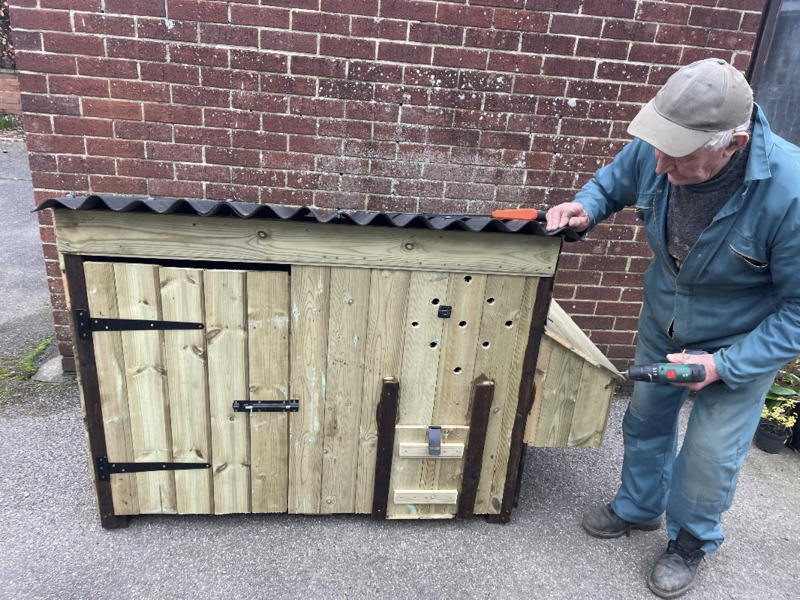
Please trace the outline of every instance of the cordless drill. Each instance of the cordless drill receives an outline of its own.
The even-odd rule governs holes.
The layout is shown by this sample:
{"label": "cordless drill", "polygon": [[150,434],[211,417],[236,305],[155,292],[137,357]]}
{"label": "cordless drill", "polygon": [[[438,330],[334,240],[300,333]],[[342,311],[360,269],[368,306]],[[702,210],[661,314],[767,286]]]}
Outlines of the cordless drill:
{"label": "cordless drill", "polygon": [[700,382],[704,380],[706,376],[705,368],[702,364],[676,363],[652,363],[654,364],[631,365],[625,374],[630,379],[636,381],[663,383],[681,383]]}

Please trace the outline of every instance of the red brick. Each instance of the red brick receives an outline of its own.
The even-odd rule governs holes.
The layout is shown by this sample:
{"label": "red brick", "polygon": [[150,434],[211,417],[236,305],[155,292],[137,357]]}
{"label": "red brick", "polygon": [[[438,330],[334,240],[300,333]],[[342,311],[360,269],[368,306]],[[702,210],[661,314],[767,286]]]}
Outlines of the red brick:
{"label": "red brick", "polygon": [[502,152],[497,150],[481,149],[477,148],[469,149],[464,149],[454,148],[451,150],[452,162],[455,164],[478,165],[495,165],[499,163],[502,158]]}
{"label": "red brick", "polygon": [[573,56],[575,52],[576,39],[574,36],[542,34],[536,33],[523,34],[522,45],[522,51],[536,54]]}
{"label": "red brick", "polygon": [[[206,106],[226,107],[230,105],[231,91],[197,86],[182,86],[172,85],[172,101],[176,104],[184,104]],[[153,98],[156,101],[161,99]]]}
{"label": "red brick", "polygon": [[[440,144],[436,137],[437,133],[436,130],[428,130],[427,128],[402,125],[401,126],[391,123],[375,123],[372,128],[372,132],[365,130],[365,135],[359,136],[364,139],[387,140],[391,140],[397,142],[403,142],[424,143],[428,138],[432,144]],[[473,145],[477,143],[479,136],[479,132],[472,132],[474,139]],[[448,132],[451,130],[444,130]]]}
{"label": "red brick", "polygon": [[380,42],[378,48],[378,60],[396,62],[430,64],[432,55],[432,49],[421,45],[404,44],[389,42]]}
{"label": "red brick", "polygon": [[651,23],[643,23],[625,20],[606,20],[603,30],[602,37],[627,41],[633,41],[650,42],[654,41],[658,29],[658,25]]}
{"label": "red brick", "polygon": [[147,180],[129,177],[121,177],[98,175],[93,175],[89,177],[90,181],[90,188],[93,193],[102,193],[140,195],[138,196],[147,195],[148,191]]}
{"label": "red brick", "polygon": [[509,30],[535,32],[547,32],[550,17],[549,13],[543,12],[527,12],[516,10],[495,9],[494,27],[501,30]]}
{"label": "red brick", "polygon": [[196,21],[202,23],[228,23],[228,2],[217,2],[205,0],[168,0],[166,1],[170,19],[184,20],[189,21]]}
{"label": "red brick", "polygon": [[197,24],[189,21],[185,22],[161,19],[154,19],[138,18],[137,37],[179,42],[198,42]]}
{"label": "red brick", "polygon": [[69,55],[57,55],[24,51],[17,51],[15,54],[17,69],[25,71],[31,71],[43,73],[64,74],[73,74],[77,73],[75,56]]}
{"label": "red brick", "polygon": [[577,56],[591,56],[598,59],[605,58],[610,59],[625,60],[628,56],[628,48],[629,44],[627,42],[606,40],[579,38],[576,53]]}
{"label": "red brick", "polygon": [[316,12],[312,12],[292,11],[292,29],[294,30],[345,36],[349,34],[349,18],[343,15],[327,14]]}
{"label": "red brick", "polygon": [[318,159],[318,171],[322,172],[337,173],[340,175],[347,174],[367,174],[370,170],[370,160],[363,158],[323,156]]}
{"label": "red brick", "polygon": [[558,127],[558,118],[553,116],[544,116],[524,114],[522,115],[512,115],[509,117],[508,128],[509,131],[519,131],[539,133],[549,133],[556,134]]}
{"label": "red brick", "polygon": [[481,142],[482,147],[487,148],[498,148],[522,150],[529,150],[531,147],[531,139],[529,135],[518,133],[509,133],[487,132],[482,135]]}
{"label": "red brick", "polygon": [[166,17],[166,9],[165,2],[149,0],[105,0],[105,8],[107,13],[118,14],[125,14],[146,16],[153,17]]}
{"label": "red brick", "polygon": [[434,52],[433,63],[438,66],[443,66],[459,68],[464,68],[481,69],[486,68],[488,60],[488,52],[481,50],[435,47]]}
{"label": "red brick", "polygon": [[234,71],[227,69],[202,69],[201,74],[203,86],[210,87],[218,87],[241,90],[248,90],[253,91],[259,88],[259,74],[251,71]]}
{"label": "red brick", "polygon": [[175,164],[176,179],[180,180],[210,182],[215,182],[230,183],[231,169],[226,166],[193,165]]}
{"label": "red brick", "polygon": [[576,287],[575,294],[575,299],[580,300],[589,300],[618,301],[621,296],[621,288],[605,286],[603,287],[581,285]]}
{"label": "red brick", "polygon": [[731,31],[712,30],[709,34],[708,43],[710,47],[733,50],[738,50],[754,48],[756,40],[756,35],[752,33],[747,33]]}
{"label": "red brick", "polygon": [[156,102],[170,102],[170,87],[166,84],[151,82],[144,82],[120,80],[111,80],[110,85],[111,98],[115,98],[133,100],[144,100]]}
{"label": "red brick", "polygon": [[595,62],[591,60],[564,58],[547,56],[544,62],[542,71],[545,75],[564,76],[574,78],[592,79],[595,71]]}
{"label": "red brick", "polygon": [[29,113],[23,114],[23,122],[25,133],[53,133],[52,120],[49,115],[41,115]]}
{"label": "red brick", "polygon": [[663,24],[671,24],[684,25],[688,23],[691,5],[685,4],[643,1],[639,4],[636,19],[640,21],[648,21]]}
{"label": "red brick", "polygon": [[447,89],[443,90],[436,90],[432,91],[429,105],[432,107],[442,107],[472,109],[480,109],[483,103],[483,94],[471,92],[465,92],[461,90],[452,90]]}
{"label": "red brick", "polygon": [[[250,110],[264,112],[269,112],[286,113],[289,105],[289,97],[275,94],[267,94],[256,92],[244,91],[242,92],[233,92],[229,103],[231,107],[235,109]],[[215,104],[218,106],[228,105],[227,101],[225,104]],[[313,99],[305,99],[310,101]],[[310,113],[314,113],[311,109]]]}
{"label": "red brick", "polygon": [[402,162],[409,161],[433,163],[435,162],[446,163],[448,160],[448,149],[439,147],[431,147],[425,144],[412,144],[408,143],[404,144],[400,143],[398,147],[397,159]]}
{"label": "red brick", "polygon": [[[707,28],[680,26],[660,25],[658,33],[656,37],[656,42],[660,44],[671,44],[694,45],[704,46],[707,42],[709,34],[709,30]],[[637,60],[641,60],[642,55],[641,50],[635,54]],[[679,48],[674,48],[673,51],[679,51]],[[646,46],[652,48],[652,44]]]}
{"label": "red brick", "polygon": [[81,175],[65,173],[53,173],[31,172],[31,181],[34,187],[38,189],[63,190],[69,190],[74,193],[83,191],[88,189],[88,177],[85,175]]}
{"label": "red brick", "polygon": [[[199,146],[229,146],[231,142],[231,132],[227,129],[214,128],[201,126],[191,127],[176,126],[174,135],[176,144],[195,144]],[[184,158],[183,161],[189,161],[189,159]]]}
{"label": "red brick", "polygon": [[470,91],[474,90],[483,91],[489,91],[499,93],[510,92],[512,88],[512,78],[503,73],[498,74],[481,72],[462,71],[460,75],[458,87],[461,89]]}
{"label": "red brick", "polygon": [[260,80],[260,89],[263,91],[278,94],[280,93],[304,96],[313,96],[316,92],[316,85],[313,79],[305,77],[284,76],[278,75],[261,75]]}
{"label": "red brick", "polygon": [[635,84],[631,85],[622,84],[620,90],[619,100],[622,102],[634,102],[645,103],[654,97],[660,88],[660,86]]}
{"label": "red brick", "polygon": [[451,69],[444,69],[424,67],[407,67],[405,70],[405,78],[404,82],[410,85],[418,85],[439,88],[453,88],[457,87],[459,73]]}
{"label": "red brick", "polygon": [[409,40],[415,42],[427,43],[445,45],[462,45],[464,37],[464,31],[462,27],[448,26],[424,23],[412,23],[410,26]]}
{"label": "red brick", "polygon": [[113,137],[113,121],[108,119],[95,119],[83,117],[59,116],[54,118],[54,132],[59,134],[70,135],[81,135],[97,137]]}
{"label": "red brick", "polygon": [[179,124],[200,125],[203,121],[202,109],[198,107],[193,107],[177,105],[168,105],[152,103],[143,103],[144,115],[144,120],[149,121]]}
{"label": "red brick", "polygon": [[258,167],[260,163],[260,153],[257,151],[232,148],[208,147],[205,151],[205,159],[208,164],[226,165],[244,167]]}
{"label": "red brick", "polygon": [[320,40],[320,53],[324,56],[336,56],[349,58],[370,59],[374,59],[376,48],[376,42],[371,40],[366,40],[353,38],[323,37]]}
{"label": "red brick", "polygon": [[[409,23],[405,21],[389,20],[381,20],[377,21],[372,18],[363,18],[353,17],[351,23],[352,35],[358,37],[378,39],[403,40],[407,39],[407,31],[409,27]],[[370,3],[364,3],[360,0],[355,0],[367,7]]]}
{"label": "red brick", "polygon": [[733,52],[729,50],[725,50],[708,48],[698,48],[686,47],[683,51],[680,62],[681,65],[686,65],[696,61],[713,57],[722,59],[731,63],[733,56]]}
{"label": "red brick", "polygon": [[92,174],[116,174],[116,167],[114,158],[104,157],[93,157],[81,156],[63,155],[58,158],[58,168],[60,172],[65,173]]}
{"label": "red brick", "polygon": [[402,83],[403,79],[403,68],[399,66],[388,65],[372,62],[350,61],[348,71],[348,79],[366,81]]}
{"label": "red brick", "polygon": [[591,16],[578,16],[553,14],[549,29],[549,33],[575,35],[587,37],[599,37],[603,26],[603,19]]}
{"label": "red brick", "polygon": [[119,176],[134,177],[142,177],[154,179],[173,179],[173,163],[165,161],[134,160],[121,159],[117,161],[117,171]]}
{"label": "red brick", "polygon": [[321,0],[321,4],[320,9],[324,12],[338,13],[354,15],[377,16],[378,12],[378,5],[374,2],[365,2],[362,0]]}
{"label": "red brick", "polygon": [[417,105],[424,106],[428,104],[428,90],[425,88],[417,88],[387,84],[383,84],[375,88],[375,102],[396,103],[400,105]]}
{"label": "red brick", "polygon": [[72,26],[70,20],[70,15],[69,11],[47,10],[39,8],[34,9],[15,6],[9,13],[12,30],[55,31],[61,31],[68,32],[72,30]]}
{"label": "red brick", "polygon": [[75,31],[79,32],[97,34],[106,36],[125,37],[132,37],[136,35],[136,26],[133,18],[89,13],[77,13],[74,15]]}
{"label": "red brick", "polygon": [[123,139],[130,139],[156,141],[172,141],[173,129],[172,124],[162,123],[148,123],[132,121],[114,121],[114,132],[117,137]]}
{"label": "red brick", "polygon": [[494,14],[492,9],[488,8],[469,6],[457,6],[440,2],[437,17],[437,23],[457,25],[464,27],[480,27],[487,28],[492,26],[493,18]]}
{"label": "red brick", "polygon": [[328,136],[343,137],[357,139],[369,139],[373,137],[373,125],[368,122],[353,121],[338,119],[318,119],[318,129],[317,134],[321,136]]}
{"label": "red brick", "polygon": [[260,38],[260,48],[264,49],[289,52],[312,54],[316,54],[317,48],[317,36],[313,34],[269,30],[261,31]]}
{"label": "red brick", "polygon": [[202,183],[185,181],[159,180],[158,179],[148,181],[148,192],[150,196],[159,197],[198,199],[203,197],[203,188]]}
{"label": "red brick", "polygon": [[633,18],[636,11],[637,0],[583,0],[582,14],[610,17]]}
{"label": "red brick", "polygon": [[364,158],[389,159],[394,158],[395,154],[395,145],[392,143],[372,141],[354,140],[345,140],[344,144],[343,153],[346,156],[352,156]]}
{"label": "red brick", "polygon": [[87,138],[86,142],[87,154],[98,156],[102,156],[118,158],[144,158],[144,142],[140,141],[119,140],[100,138]]}
{"label": "red brick", "polygon": [[240,111],[224,109],[215,109],[207,108],[203,110],[203,122],[205,126],[216,127],[222,127],[236,129],[245,129],[258,130],[260,127],[260,118],[259,114],[246,111]]}
{"label": "red brick", "polygon": [[[135,62],[127,60],[100,58],[79,57],[77,59],[78,73],[83,76],[90,76],[114,78],[134,79],[138,78],[137,66]],[[143,74],[145,69],[146,65],[142,65]],[[164,68],[163,65],[153,65]]]}
{"label": "red brick", "polygon": [[739,28],[742,18],[742,14],[738,11],[718,9],[714,8],[694,6],[691,12],[688,23],[695,26],[706,27],[717,29],[729,29],[736,30]]}
{"label": "red brick", "polygon": [[401,212],[413,213],[418,211],[418,206],[416,200],[412,198],[399,198],[392,196],[382,196],[372,195],[368,197],[366,209],[372,211]]}
{"label": "red brick", "polygon": [[261,5],[279,6],[310,10],[318,10],[319,0],[261,0]]}
{"label": "red brick", "polygon": [[118,100],[102,100],[98,99],[82,98],[83,115],[89,117],[112,118],[117,119],[140,120],[142,117],[142,107],[141,103]]}
{"label": "red brick", "polygon": [[346,74],[346,65],[343,61],[339,61],[334,59],[313,57],[293,56],[291,60],[291,70],[293,74],[299,74],[335,78],[344,78]]}
{"label": "red brick", "polygon": [[[282,103],[273,107],[277,110],[264,110],[267,112],[286,113],[288,107],[291,114],[300,115],[310,115],[324,117],[333,117],[340,118],[344,117],[345,111],[345,104],[343,101],[320,98],[296,97],[291,97],[291,106],[289,106],[289,99],[283,96],[275,96],[274,98],[279,99]],[[260,95],[253,94],[253,104],[257,103]]]}
{"label": "red brick", "polygon": [[436,11],[438,3],[430,2],[419,2],[412,0],[388,0],[381,3],[380,12],[380,17],[387,18],[405,19],[411,21],[425,21],[432,22],[436,20]]}
{"label": "red brick", "polygon": [[261,72],[272,72],[283,73],[287,72],[288,60],[286,56],[278,54],[269,53],[261,51],[253,51],[237,49],[230,50],[230,64],[231,68],[253,70]]}
{"label": "red brick", "polygon": [[532,145],[533,149],[542,152],[557,152],[560,154],[582,154],[585,139],[583,136],[571,137],[563,134],[555,135],[547,135],[543,134],[534,136],[534,140]]}
{"label": "red brick", "polygon": [[228,51],[223,48],[218,48],[211,46],[203,46],[180,44],[169,44],[170,59],[170,63],[197,65],[205,67],[227,67],[229,63],[228,60]]}
{"label": "red brick", "polygon": [[339,80],[322,80],[319,85],[318,96],[321,98],[337,98],[351,100],[372,100],[374,92],[374,84],[368,82]]}
{"label": "red brick", "polygon": [[454,110],[447,109],[405,106],[402,112],[401,118],[402,122],[431,125],[448,126],[452,124]]}
{"label": "red brick", "polygon": [[104,78],[96,78],[69,76],[63,76],[51,75],[48,80],[50,94],[58,94],[81,96],[109,97],[109,81]]}
{"label": "red brick", "polygon": [[49,33],[43,38],[44,46],[44,50],[48,52],[74,54],[79,47],[81,55],[88,55],[103,56],[105,53],[104,43],[103,39],[95,36],[71,34],[69,33]]}
{"label": "red brick", "polygon": [[505,114],[501,113],[492,113],[481,111],[476,111],[456,110],[453,125],[457,128],[464,128],[490,130],[505,130],[505,127],[507,118]]}
{"label": "red brick", "polygon": [[287,136],[283,134],[271,133],[273,132],[237,130],[232,132],[232,145],[235,147],[248,148],[252,148],[264,150],[286,150],[287,146]]}
{"label": "red brick", "polygon": [[285,169],[312,170],[314,167],[314,158],[308,155],[283,152],[264,152],[262,155],[262,167],[276,169]]}
{"label": "red brick", "polygon": [[566,89],[567,81],[563,79],[541,76],[515,76],[515,82],[514,93],[519,94],[530,94],[546,96],[564,96]]}
{"label": "red brick", "polygon": [[361,192],[373,194],[390,194],[392,189],[392,180],[385,178],[381,178],[359,176],[355,177],[343,177],[341,183],[342,190],[346,192]]}
{"label": "red brick", "polygon": [[339,186],[339,177],[334,175],[314,172],[289,172],[287,175],[287,186],[296,189],[307,189],[318,190],[322,189],[331,190],[336,190]]}
{"label": "red brick", "polygon": [[203,44],[211,44],[259,48],[259,30],[254,27],[208,24],[200,24],[200,42]]}
{"label": "red brick", "polygon": [[24,50],[37,52],[42,51],[43,47],[42,42],[43,33],[36,31],[29,31],[19,30],[13,32],[13,44],[16,51]]}
{"label": "red brick", "polygon": [[281,171],[262,169],[234,168],[233,173],[232,182],[239,185],[273,186],[282,187],[286,185],[286,175]]}
{"label": "red brick", "polygon": [[80,115],[80,102],[77,97],[57,96],[45,96],[22,93],[20,97],[24,112],[52,114],[73,115]]}
{"label": "red brick", "polygon": [[197,145],[189,145],[174,143],[161,143],[151,142],[146,145],[146,153],[148,159],[186,162],[202,162],[202,147]]}
{"label": "red brick", "polygon": [[340,138],[333,138],[317,136],[289,136],[289,151],[292,152],[322,155],[341,154],[342,148],[342,142]]}
{"label": "red brick", "polygon": [[232,24],[274,28],[279,28],[288,29],[290,25],[290,10],[270,7],[250,6],[245,6],[238,4],[231,4],[230,8]]}
{"label": "red brick", "polygon": [[[744,13],[742,19],[740,30],[742,31],[756,33],[760,27],[761,15],[760,13],[752,14],[754,13]],[[742,68],[737,65],[736,64],[737,68]]]}

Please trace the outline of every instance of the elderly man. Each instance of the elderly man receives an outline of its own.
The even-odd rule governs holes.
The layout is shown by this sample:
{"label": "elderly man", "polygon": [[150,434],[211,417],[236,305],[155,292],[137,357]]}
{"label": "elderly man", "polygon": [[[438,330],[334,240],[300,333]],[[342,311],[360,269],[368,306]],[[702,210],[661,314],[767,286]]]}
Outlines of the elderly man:
{"label": "elderly man", "polygon": [[[644,302],[639,321],[635,363],[676,362],[702,363],[707,374],[703,382],[680,385],[637,383],[623,421],[624,453],[620,487],[611,503],[586,513],[582,525],[590,535],[609,539],[638,530],[657,530],[665,512],[669,545],[655,563],[647,581],[651,590],[662,598],[674,598],[689,590],[704,555],[717,549],[724,539],[720,523],[722,513],[731,506],[739,472],[760,417],[764,397],[778,369],[800,353],[800,287],[795,279],[800,271],[800,149],[773,134],[744,77],[725,61],[710,58],[679,69],[627,128],[635,138],[576,195],[575,201],[552,207],[546,215],[549,230],[567,226],[585,232],[614,212],[631,205],[642,221],[654,258],[644,277]],[[684,441],[677,457],[678,414],[691,389],[696,391]],[[706,354],[686,354],[683,349],[700,350]]]}

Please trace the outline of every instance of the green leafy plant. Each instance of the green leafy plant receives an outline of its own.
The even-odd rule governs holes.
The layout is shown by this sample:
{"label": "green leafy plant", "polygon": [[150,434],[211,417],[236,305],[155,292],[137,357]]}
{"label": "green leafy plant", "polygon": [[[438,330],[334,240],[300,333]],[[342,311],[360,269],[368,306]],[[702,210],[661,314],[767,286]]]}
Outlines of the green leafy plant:
{"label": "green leafy plant", "polygon": [[766,396],[766,401],[762,411],[762,417],[771,423],[774,434],[785,435],[793,427],[797,420],[800,409],[800,356],[783,367],[778,373]]}

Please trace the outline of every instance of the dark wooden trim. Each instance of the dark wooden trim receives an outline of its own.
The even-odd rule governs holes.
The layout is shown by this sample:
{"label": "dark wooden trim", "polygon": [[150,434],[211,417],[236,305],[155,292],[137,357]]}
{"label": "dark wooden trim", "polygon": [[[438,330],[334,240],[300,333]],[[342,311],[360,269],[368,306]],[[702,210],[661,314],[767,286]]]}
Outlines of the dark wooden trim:
{"label": "dark wooden trim", "polygon": [[532,405],[535,391],[534,373],[551,300],[554,278],[540,278],[535,300],[526,350],[523,361],[523,366],[519,389],[518,404],[513,425],[505,485],[500,513],[487,516],[489,521],[495,523],[505,523],[509,521],[514,499],[524,442],[524,434],[525,424]]}
{"label": "dark wooden trim", "polygon": [[517,480],[514,494],[513,507],[514,509],[518,506],[520,497],[521,487],[524,469],[526,464],[528,447],[523,443],[522,450],[520,461],[520,465],[518,471]]}
{"label": "dark wooden trim", "polygon": [[468,519],[473,516],[482,466],[482,462],[491,407],[494,399],[495,383],[481,376],[473,385],[473,397],[468,442],[465,450],[462,483],[457,512],[459,518]]}
{"label": "dark wooden trim", "polygon": [[[108,529],[126,527],[129,519],[125,516],[115,515],[110,481],[101,481],[99,475],[94,457],[107,455],[99,386],[93,342],[91,338],[81,339],[77,334],[72,312],[70,315],[73,342],[76,358],[76,366],[80,380],[85,413],[84,417],[87,433],[97,502],[102,527]],[[88,299],[83,266],[84,258],[76,255],[64,255],[64,262],[67,288],[72,308],[88,308]]]}
{"label": "dark wooden trim", "polygon": [[397,418],[399,391],[399,382],[394,378],[385,378],[383,381],[380,401],[377,410],[377,446],[372,515],[373,519],[385,519],[387,512],[392,464],[394,449],[395,430]]}
{"label": "dark wooden trim", "polygon": [[772,44],[779,14],[782,7],[782,0],[766,0],[762,12],[762,16],[756,36],[756,39],[746,74],[747,79],[757,97],[766,64]]}

